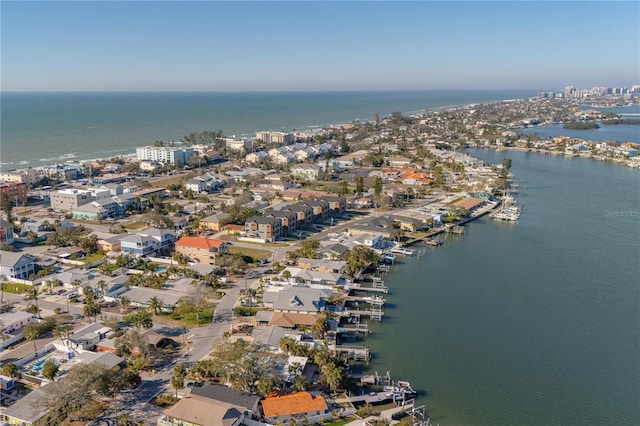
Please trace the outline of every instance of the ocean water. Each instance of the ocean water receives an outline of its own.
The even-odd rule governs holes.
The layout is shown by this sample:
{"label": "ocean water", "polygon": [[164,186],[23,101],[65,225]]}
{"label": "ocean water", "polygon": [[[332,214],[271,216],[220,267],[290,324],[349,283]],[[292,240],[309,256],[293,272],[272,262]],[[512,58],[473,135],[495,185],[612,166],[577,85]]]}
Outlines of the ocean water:
{"label": "ocean water", "polygon": [[222,130],[225,135],[252,136],[259,130],[291,130],[326,126],[359,120],[372,120],[375,114],[383,117],[397,111],[405,113],[456,105],[535,96],[536,91],[480,91],[440,91],[265,93],[1,93],[0,110],[2,121],[0,128],[0,166],[7,169],[49,164],[74,159],[102,158],[133,153],[136,147],[151,144],[157,140],[177,140],[190,133],[208,130]]}
{"label": "ocean water", "polygon": [[437,248],[424,247],[422,257],[405,258],[385,279],[390,290],[383,323],[374,322],[367,343],[374,355],[371,369],[383,374],[389,370],[393,379],[410,380],[413,387],[421,391],[418,404],[424,404],[434,425],[640,425],[640,185],[640,173],[629,168],[588,159],[558,157],[535,153],[473,150],[469,153],[490,163],[500,163],[504,157],[512,158],[512,169],[522,190],[516,199],[525,206],[518,223],[502,223],[484,217],[465,226],[465,235],[448,237],[444,246]]}

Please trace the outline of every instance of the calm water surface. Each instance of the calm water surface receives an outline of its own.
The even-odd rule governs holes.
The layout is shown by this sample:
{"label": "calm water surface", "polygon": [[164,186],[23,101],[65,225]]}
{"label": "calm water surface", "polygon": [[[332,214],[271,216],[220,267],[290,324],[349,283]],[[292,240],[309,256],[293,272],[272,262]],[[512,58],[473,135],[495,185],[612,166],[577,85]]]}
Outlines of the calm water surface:
{"label": "calm water surface", "polygon": [[627,168],[586,159],[566,158],[519,152],[470,151],[474,155],[496,164],[508,155],[514,161],[512,170],[527,192],[518,197],[525,205],[520,221],[514,224],[497,222],[484,218],[466,226],[465,235],[448,238],[444,247],[426,248],[423,257],[408,259],[386,278],[390,290],[384,323],[374,325],[368,341],[374,354],[372,369],[382,374],[390,369],[392,378],[410,380],[414,387],[424,392],[418,401],[425,404],[433,421],[445,425],[517,425],[640,424],[640,173]]}

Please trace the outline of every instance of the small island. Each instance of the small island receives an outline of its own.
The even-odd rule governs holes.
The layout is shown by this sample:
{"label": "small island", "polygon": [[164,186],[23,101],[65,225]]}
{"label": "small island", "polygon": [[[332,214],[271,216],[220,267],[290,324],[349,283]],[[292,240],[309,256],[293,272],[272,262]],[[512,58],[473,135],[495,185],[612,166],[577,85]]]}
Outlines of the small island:
{"label": "small island", "polygon": [[604,120],[603,119],[602,124],[607,125],[640,125],[640,119],[630,119],[616,118],[614,119],[610,119]]}
{"label": "small island", "polygon": [[596,123],[591,121],[587,121],[585,122],[571,122],[565,123],[563,127],[564,129],[579,130],[585,130],[598,129],[600,126]]}

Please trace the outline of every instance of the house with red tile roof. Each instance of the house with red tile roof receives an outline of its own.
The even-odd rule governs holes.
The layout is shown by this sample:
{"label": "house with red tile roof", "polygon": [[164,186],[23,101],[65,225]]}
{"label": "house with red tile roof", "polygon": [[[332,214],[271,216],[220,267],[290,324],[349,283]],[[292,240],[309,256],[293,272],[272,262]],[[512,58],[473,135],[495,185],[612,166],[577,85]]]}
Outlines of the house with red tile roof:
{"label": "house with red tile roof", "polygon": [[221,240],[209,238],[184,236],[175,243],[175,251],[185,255],[190,261],[206,264],[214,265],[216,257],[219,253],[227,253],[228,251],[229,243]]}
{"label": "house with red tile roof", "polygon": [[329,410],[328,405],[324,397],[320,395],[313,395],[308,392],[299,392],[280,396],[268,396],[262,400],[261,405],[265,420],[269,423],[274,424],[288,421],[292,419],[299,419],[326,414]]}

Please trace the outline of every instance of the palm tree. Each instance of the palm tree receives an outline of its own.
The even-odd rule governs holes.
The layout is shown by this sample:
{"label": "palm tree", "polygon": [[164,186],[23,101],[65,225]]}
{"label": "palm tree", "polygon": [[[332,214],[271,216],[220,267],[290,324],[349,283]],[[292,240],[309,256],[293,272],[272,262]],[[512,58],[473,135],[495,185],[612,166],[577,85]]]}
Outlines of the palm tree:
{"label": "palm tree", "polygon": [[121,312],[125,312],[126,308],[130,305],[131,302],[129,298],[125,295],[121,295],[119,298],[119,301],[121,305]]}
{"label": "palm tree", "polygon": [[164,303],[156,296],[154,296],[147,302],[148,308],[149,310],[154,312],[154,315],[158,315],[158,310],[160,310],[164,307]]}
{"label": "palm tree", "polygon": [[68,341],[69,337],[73,331],[73,327],[70,325],[64,325],[56,327],[52,330],[52,332],[53,336],[62,340],[64,345],[66,346],[67,344],[63,338],[66,337],[68,343]]}
{"label": "palm tree", "polygon": [[12,362],[8,362],[10,363],[5,364],[2,369],[3,374],[10,377],[15,377],[17,376],[19,371],[19,367],[14,363]]}
{"label": "palm tree", "polygon": [[102,297],[104,297],[105,293],[105,290],[107,286],[106,282],[103,280],[99,280],[96,285],[97,287],[100,291]]}
{"label": "palm tree", "polygon": [[33,341],[34,345],[34,352],[37,352],[36,339],[38,338],[40,334],[38,329],[35,325],[31,324],[32,325],[28,325],[23,328],[23,334],[26,340],[29,341]]}
{"label": "palm tree", "polygon": [[38,318],[41,318],[40,312],[38,304],[38,296],[41,294],[37,287],[33,286],[29,291],[28,293],[28,297],[29,299],[34,301],[35,305],[36,312],[38,316]]}

